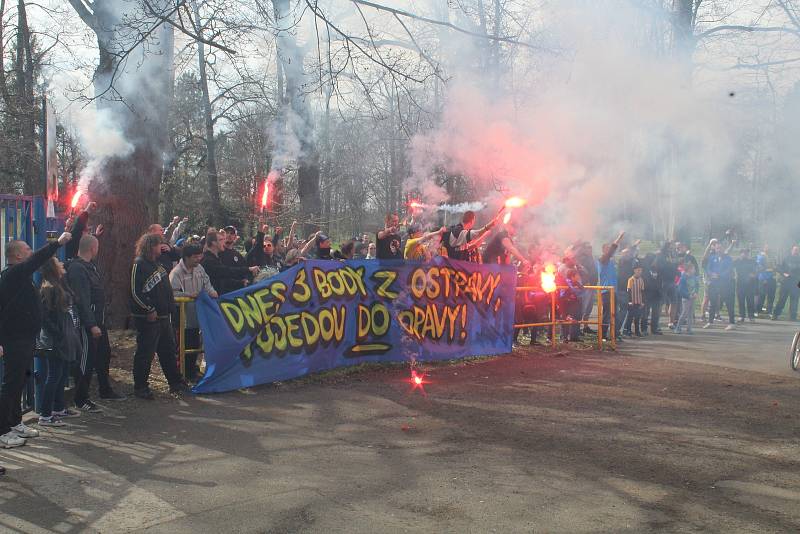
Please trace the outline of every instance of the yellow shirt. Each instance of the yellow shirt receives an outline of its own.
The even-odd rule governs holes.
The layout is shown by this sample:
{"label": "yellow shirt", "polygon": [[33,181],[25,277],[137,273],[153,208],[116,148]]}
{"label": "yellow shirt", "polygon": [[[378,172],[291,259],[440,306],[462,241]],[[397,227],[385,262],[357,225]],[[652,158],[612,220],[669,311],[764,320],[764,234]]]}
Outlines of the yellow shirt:
{"label": "yellow shirt", "polygon": [[404,252],[404,258],[413,260],[426,261],[430,259],[430,255],[426,248],[422,243],[421,238],[409,238],[406,242]]}

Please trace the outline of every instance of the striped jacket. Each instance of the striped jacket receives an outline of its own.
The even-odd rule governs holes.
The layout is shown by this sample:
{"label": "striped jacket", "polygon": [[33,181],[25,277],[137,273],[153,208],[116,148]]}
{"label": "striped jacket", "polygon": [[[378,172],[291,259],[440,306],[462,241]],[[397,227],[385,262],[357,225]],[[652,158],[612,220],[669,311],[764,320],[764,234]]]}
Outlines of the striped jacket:
{"label": "striped jacket", "polygon": [[144,317],[152,311],[156,311],[159,318],[169,317],[174,307],[174,298],[167,271],[161,265],[146,258],[137,257],[132,267],[130,282],[131,312],[134,317]]}

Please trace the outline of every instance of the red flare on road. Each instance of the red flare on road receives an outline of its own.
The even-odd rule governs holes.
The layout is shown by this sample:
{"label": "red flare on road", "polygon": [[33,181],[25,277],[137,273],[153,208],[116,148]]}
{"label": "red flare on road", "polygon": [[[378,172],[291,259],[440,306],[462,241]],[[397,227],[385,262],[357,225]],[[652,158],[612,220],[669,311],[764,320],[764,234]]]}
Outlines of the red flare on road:
{"label": "red flare on road", "polygon": [[416,370],[412,369],[411,372],[411,376],[408,382],[412,385],[411,392],[419,388],[423,395],[425,395],[425,390],[424,385],[429,383],[425,378],[425,373],[418,374]]}

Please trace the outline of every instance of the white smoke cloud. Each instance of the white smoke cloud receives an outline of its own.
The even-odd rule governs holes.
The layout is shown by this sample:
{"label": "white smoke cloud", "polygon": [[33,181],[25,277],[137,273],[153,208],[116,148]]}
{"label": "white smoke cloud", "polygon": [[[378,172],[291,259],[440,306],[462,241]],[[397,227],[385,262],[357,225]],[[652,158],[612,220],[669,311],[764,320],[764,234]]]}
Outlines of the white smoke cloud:
{"label": "white smoke cloud", "polygon": [[555,235],[565,242],[578,238],[611,238],[623,218],[638,220],[637,234],[650,229],[672,233],[688,223],[698,197],[720,185],[730,169],[744,119],[729,91],[739,80],[717,74],[714,85],[692,77],[691,66],[642,47],[638,29],[651,15],[618,2],[612,11],[600,1],[596,9],[586,2],[559,2],[560,16],[549,21],[550,36],[569,52],[550,56],[545,73],[515,81],[514,89],[499,90],[496,82],[474,76],[473,66],[461,63],[464,53],[451,60],[450,68],[456,73],[449,85],[440,124],[434,130],[417,136],[412,142],[412,189],[429,180],[431,169],[442,168],[453,174],[463,174],[483,185],[490,205],[496,205],[502,197],[492,192],[497,183],[530,201],[520,218],[529,221],[530,233]]}

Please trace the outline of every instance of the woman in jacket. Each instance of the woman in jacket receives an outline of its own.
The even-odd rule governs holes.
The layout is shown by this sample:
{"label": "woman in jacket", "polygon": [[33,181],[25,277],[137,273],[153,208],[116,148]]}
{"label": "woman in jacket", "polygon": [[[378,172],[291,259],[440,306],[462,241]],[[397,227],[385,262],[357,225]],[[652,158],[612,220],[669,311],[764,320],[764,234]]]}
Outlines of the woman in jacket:
{"label": "woman in jacket", "polygon": [[65,385],[69,372],[70,365],[76,358],[81,346],[78,318],[73,308],[74,300],[73,294],[67,285],[65,277],[66,271],[62,262],[55,258],[51,258],[39,269],[43,279],[40,292],[42,301],[43,325],[37,343],[37,349],[47,362],[47,369],[41,406],[39,426],[65,426],[64,422],[58,416],[65,413],[64,393]]}

